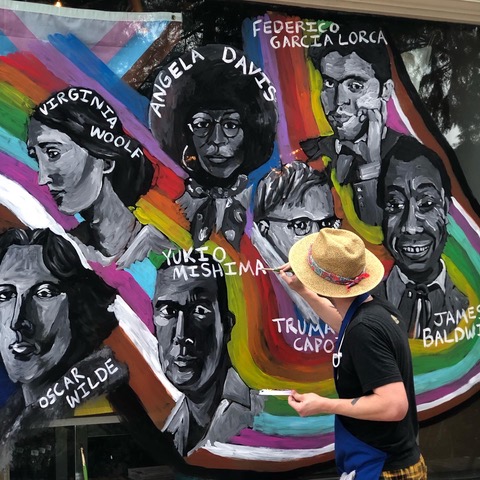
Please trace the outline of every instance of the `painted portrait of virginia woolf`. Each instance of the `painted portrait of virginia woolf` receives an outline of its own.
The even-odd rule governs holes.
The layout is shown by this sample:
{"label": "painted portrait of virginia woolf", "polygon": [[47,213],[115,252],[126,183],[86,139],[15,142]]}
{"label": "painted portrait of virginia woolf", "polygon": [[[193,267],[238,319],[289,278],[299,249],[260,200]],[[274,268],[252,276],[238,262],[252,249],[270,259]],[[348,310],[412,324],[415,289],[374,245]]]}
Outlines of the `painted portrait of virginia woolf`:
{"label": "painted portrait of virginia woolf", "polygon": [[29,123],[27,145],[29,154],[39,163],[38,183],[48,188],[60,211],[68,215],[80,214],[85,221],[70,233],[90,249],[85,253],[88,257],[106,264],[118,260],[134,242],[142,227],[129,208],[150,188],[154,169],[151,163],[144,155],[142,146],[125,132],[120,119],[114,110],[102,96],[95,91],[79,87],[71,87],[54,94],[35,108]]}

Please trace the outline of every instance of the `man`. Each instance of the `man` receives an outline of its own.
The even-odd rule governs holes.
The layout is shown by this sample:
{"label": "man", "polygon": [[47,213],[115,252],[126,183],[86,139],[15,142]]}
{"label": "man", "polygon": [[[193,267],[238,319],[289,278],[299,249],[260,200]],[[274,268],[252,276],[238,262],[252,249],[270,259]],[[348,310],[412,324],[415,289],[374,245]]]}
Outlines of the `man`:
{"label": "man", "polygon": [[[193,251],[186,259],[180,251],[181,261],[170,263],[172,256],[160,266],[157,277],[154,301],[154,316],[160,363],[167,378],[185,396],[164,428],[173,435],[176,448],[183,455],[209,441],[226,441],[242,429],[252,425],[254,413],[260,410],[260,404],[230,364],[227,347],[235,317],[228,309],[227,291],[222,267],[207,254],[200,255]],[[188,272],[193,274],[186,279]]]}
{"label": "man", "polygon": [[[391,479],[426,479],[426,469],[416,441],[418,430],[411,356],[407,337],[397,311],[389,304],[370,295],[369,291],[381,282],[384,271],[382,263],[366,249],[362,240],[355,234],[345,230],[324,229],[297,242],[289,252],[290,263],[283,267],[281,275],[288,284],[304,297],[326,322],[339,333],[335,353],[333,357],[334,373],[338,399],[326,398],[314,393],[301,394],[293,391],[288,400],[290,405],[302,416],[325,413],[336,415],[335,429],[336,441],[335,449],[337,466],[345,477],[356,471],[356,480]],[[291,276],[287,275],[290,268],[295,273]]]}
{"label": "man", "polygon": [[387,112],[387,103],[393,93],[394,85],[391,78],[390,63],[385,40],[381,32],[370,32],[378,39],[378,43],[341,44],[336,38],[322,46],[311,46],[307,52],[315,68],[320,71],[323,81],[320,99],[326,117],[333,131],[333,136],[314,138],[300,143],[310,160],[324,155],[330,158],[329,171],[335,171],[339,185],[351,185],[353,189],[353,201],[356,213],[359,219],[370,225],[379,225],[382,219],[381,212],[376,203],[376,187],[381,161],[400,135],[386,126]]}
{"label": "man", "polygon": [[[293,244],[298,240],[309,234],[314,233],[325,227],[339,228],[341,222],[334,214],[333,198],[326,174],[313,169],[305,163],[300,161],[294,161],[277,169],[273,169],[260,181],[255,194],[254,207],[254,223],[251,234],[252,242],[268,265],[275,268],[288,261],[288,253]],[[318,317],[304,300],[293,291],[287,288],[287,292],[299,309],[304,319],[311,322],[318,322]]]}
{"label": "man", "polygon": [[437,154],[413,138],[405,137],[399,139],[382,165],[378,188],[378,201],[384,213],[383,228],[385,246],[395,260],[395,264],[384,285],[384,296],[399,309],[403,318],[408,321],[409,336],[413,338],[422,338],[426,335],[446,335],[455,328],[457,315],[468,307],[468,299],[454,286],[441,257],[447,238],[447,216],[451,198],[450,181],[442,161]]}

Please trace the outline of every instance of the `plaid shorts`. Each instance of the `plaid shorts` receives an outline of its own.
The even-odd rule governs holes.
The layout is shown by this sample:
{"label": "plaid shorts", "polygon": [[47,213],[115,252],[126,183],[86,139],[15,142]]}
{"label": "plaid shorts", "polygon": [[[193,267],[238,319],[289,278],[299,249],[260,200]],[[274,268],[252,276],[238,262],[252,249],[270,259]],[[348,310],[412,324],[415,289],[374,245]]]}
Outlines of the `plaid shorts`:
{"label": "plaid shorts", "polygon": [[407,468],[396,470],[387,471],[383,471],[380,480],[427,480],[427,468],[422,455],[420,456],[420,460],[415,464]]}

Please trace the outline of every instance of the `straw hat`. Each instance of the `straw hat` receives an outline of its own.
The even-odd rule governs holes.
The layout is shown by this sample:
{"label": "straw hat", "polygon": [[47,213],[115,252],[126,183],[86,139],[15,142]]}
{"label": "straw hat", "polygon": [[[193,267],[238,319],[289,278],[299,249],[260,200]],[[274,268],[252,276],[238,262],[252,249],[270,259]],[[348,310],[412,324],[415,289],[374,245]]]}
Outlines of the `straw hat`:
{"label": "straw hat", "polygon": [[384,274],[384,267],[378,258],[365,248],[363,240],[353,232],[341,229],[324,228],[320,232],[309,235],[294,244],[289,251],[289,260],[292,270],[298,278],[306,287],[323,296],[337,298],[344,298],[353,297],[369,291],[381,282]]}

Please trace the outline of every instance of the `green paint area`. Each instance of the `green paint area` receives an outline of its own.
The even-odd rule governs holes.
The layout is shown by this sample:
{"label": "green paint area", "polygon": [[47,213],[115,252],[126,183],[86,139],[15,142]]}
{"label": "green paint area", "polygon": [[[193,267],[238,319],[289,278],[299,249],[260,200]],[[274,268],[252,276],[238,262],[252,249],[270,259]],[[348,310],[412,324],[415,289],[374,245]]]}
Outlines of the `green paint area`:
{"label": "green paint area", "polygon": [[29,121],[29,117],[34,107],[33,103],[30,99],[19,92],[13,87],[6,83],[0,83],[0,126],[12,135],[24,141],[26,140],[27,132],[27,126]]}

